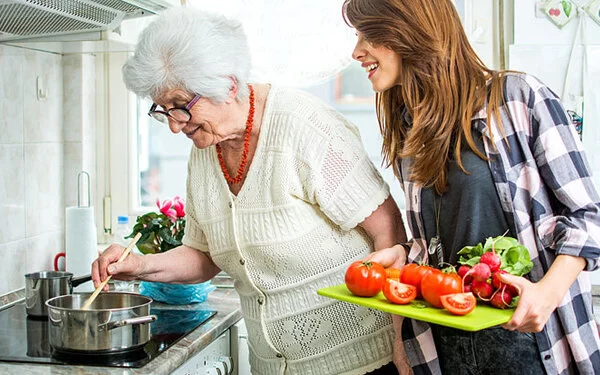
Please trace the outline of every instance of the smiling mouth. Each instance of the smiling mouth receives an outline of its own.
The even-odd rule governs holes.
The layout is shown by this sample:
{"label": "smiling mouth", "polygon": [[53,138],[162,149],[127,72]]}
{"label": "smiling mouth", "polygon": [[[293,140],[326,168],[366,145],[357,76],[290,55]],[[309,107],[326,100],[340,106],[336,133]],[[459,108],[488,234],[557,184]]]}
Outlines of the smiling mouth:
{"label": "smiling mouth", "polygon": [[370,72],[374,70],[378,67],[378,64],[376,63],[375,63],[368,65],[366,68],[367,72]]}
{"label": "smiling mouth", "polygon": [[374,74],[377,69],[379,65],[376,62],[365,67],[366,70],[368,74],[368,78],[369,78]]}

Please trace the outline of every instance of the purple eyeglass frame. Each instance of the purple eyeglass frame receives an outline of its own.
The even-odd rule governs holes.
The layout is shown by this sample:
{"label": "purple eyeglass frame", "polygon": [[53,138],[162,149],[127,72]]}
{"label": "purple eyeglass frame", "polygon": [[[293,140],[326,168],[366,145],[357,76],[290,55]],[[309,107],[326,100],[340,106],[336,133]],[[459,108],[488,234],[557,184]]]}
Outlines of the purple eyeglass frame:
{"label": "purple eyeglass frame", "polygon": [[173,118],[175,121],[179,121],[172,116],[169,112],[176,110],[184,110],[188,114],[189,118],[187,121],[191,121],[192,115],[189,111],[196,103],[201,97],[200,95],[195,95],[193,99],[184,107],[178,107],[170,108],[169,110],[165,111],[156,110],[158,105],[154,102],[147,113],[150,117],[157,119],[152,115],[154,113],[166,115],[167,119],[167,123],[169,117]]}

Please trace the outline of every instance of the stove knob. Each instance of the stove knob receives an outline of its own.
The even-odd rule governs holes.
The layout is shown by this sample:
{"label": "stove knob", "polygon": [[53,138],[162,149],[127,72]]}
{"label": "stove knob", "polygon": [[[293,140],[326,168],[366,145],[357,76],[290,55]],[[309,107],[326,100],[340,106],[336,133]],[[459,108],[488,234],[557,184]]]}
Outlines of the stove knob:
{"label": "stove knob", "polygon": [[229,374],[226,369],[226,365],[224,362],[216,361],[208,361],[205,366],[207,369],[216,370],[216,374],[221,375],[227,375]]}
{"label": "stove knob", "polygon": [[226,375],[230,375],[233,374],[233,361],[231,357],[225,356],[219,356],[215,358],[215,361],[222,362],[224,366],[225,372]]}

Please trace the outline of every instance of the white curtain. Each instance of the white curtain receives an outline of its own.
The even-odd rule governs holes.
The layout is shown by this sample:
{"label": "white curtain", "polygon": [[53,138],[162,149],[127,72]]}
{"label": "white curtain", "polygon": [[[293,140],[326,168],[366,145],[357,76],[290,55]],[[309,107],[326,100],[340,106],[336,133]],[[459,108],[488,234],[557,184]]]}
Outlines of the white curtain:
{"label": "white curtain", "polygon": [[329,79],[336,73],[345,68],[351,61],[351,55],[356,38],[353,30],[344,23],[341,10],[342,0],[187,0],[187,5],[213,12],[220,13],[229,18],[237,19],[241,21],[247,34],[251,52],[253,68],[250,79],[255,82],[267,82],[280,85],[301,87],[310,86]]}

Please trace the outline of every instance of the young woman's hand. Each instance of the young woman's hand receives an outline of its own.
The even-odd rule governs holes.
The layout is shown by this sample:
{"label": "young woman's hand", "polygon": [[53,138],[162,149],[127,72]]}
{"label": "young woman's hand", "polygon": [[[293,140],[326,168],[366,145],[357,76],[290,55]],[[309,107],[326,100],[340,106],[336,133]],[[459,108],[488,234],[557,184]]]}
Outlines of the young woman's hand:
{"label": "young woman's hand", "polygon": [[516,309],[510,321],[503,325],[503,328],[510,330],[516,330],[522,332],[538,332],[542,331],[551,314],[557,307],[562,299],[562,296],[557,296],[556,291],[546,287],[543,283],[533,283],[525,278],[509,274],[501,274],[499,276],[502,282],[513,285],[519,292],[520,298]]}

